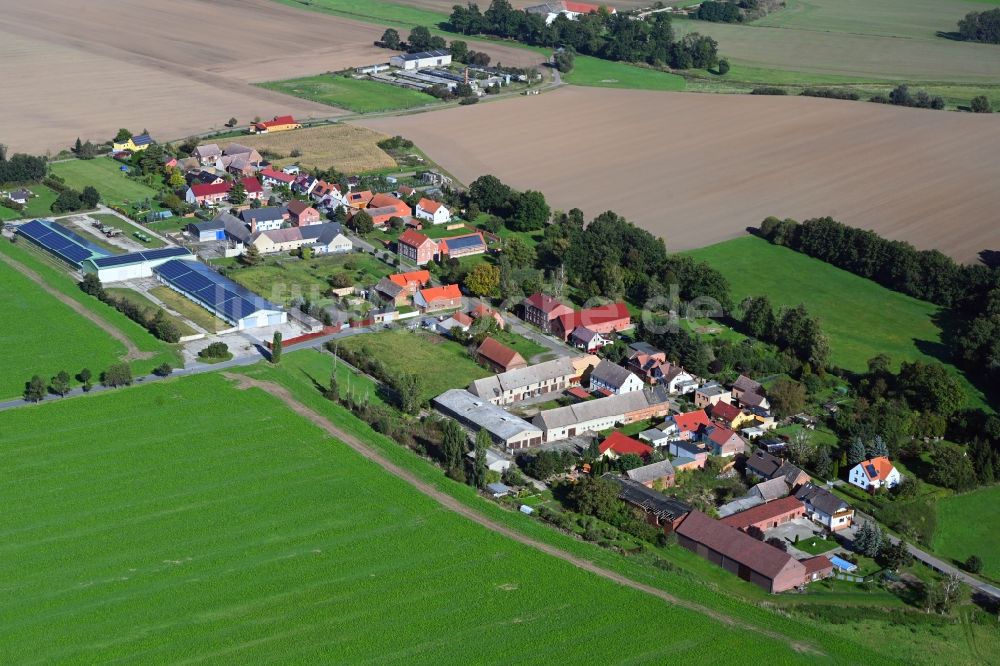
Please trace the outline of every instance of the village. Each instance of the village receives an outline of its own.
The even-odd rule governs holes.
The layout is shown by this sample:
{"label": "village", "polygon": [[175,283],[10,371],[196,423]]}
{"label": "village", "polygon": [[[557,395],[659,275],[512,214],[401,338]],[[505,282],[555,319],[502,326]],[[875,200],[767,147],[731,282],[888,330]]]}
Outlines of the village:
{"label": "village", "polygon": [[[866,493],[884,492],[901,484],[901,476],[885,454],[853,461],[843,480],[816,480],[788,459],[789,436],[774,433],[796,419],[775,417],[762,384],[743,374],[729,386],[699,377],[669,360],[665,352],[636,337],[632,310],[624,301],[579,308],[541,290],[517,301],[487,297],[468,288],[476,266],[491,269],[510,241],[469,221],[451,178],[431,168],[404,178],[351,176],[327,179],[293,164],[278,168],[256,149],[237,142],[197,144],[187,157],[164,154],[164,173],[184,176],[183,200],[198,216],[163,235],[164,247],[113,254],[86,235],[103,233],[103,226],[35,220],[6,229],[100,283],[136,290],[185,321],[196,333],[183,338],[189,360],[205,360],[204,350],[221,341],[234,354],[248,359],[279,346],[332,344],[337,338],[397,328],[440,338],[463,349],[487,373],[465,386],[453,386],[429,401],[437,412],[462,424],[470,441],[484,431],[489,437],[487,494],[530,514],[547,510],[536,501],[561,482],[588,476],[614,482],[619,502],[630,508],[660,535],[773,594],[793,590],[827,577],[860,582],[877,572],[869,556],[862,572],[853,542],[865,525],[837,486],[847,483]],[[309,285],[272,276],[255,280],[254,269],[277,256],[276,267],[336,261],[337,271]],[[560,452],[566,471],[530,480],[515,470],[536,452]],[[114,144],[112,157],[124,163],[156,142],[145,133]],[[156,293],[165,286],[213,316],[214,330]],[[257,135],[296,130],[302,126],[290,115],[252,123],[246,132]],[[108,239],[130,248],[118,227],[108,227]],[[466,268],[461,282],[444,281],[454,267]],[[616,361],[603,356],[611,348],[624,349]],[[510,345],[531,347],[537,352],[526,357]],[[352,274],[355,256],[366,265]],[[798,424],[815,422],[801,414]]]}

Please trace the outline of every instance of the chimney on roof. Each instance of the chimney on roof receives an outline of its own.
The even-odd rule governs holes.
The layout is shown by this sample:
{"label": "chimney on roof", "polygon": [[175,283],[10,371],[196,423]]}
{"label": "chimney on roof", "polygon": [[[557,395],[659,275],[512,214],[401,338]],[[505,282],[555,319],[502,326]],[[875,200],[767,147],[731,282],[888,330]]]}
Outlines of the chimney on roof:
{"label": "chimney on roof", "polygon": [[257,232],[257,222],[256,217],[251,217],[250,224],[250,228],[251,234],[256,234]]}

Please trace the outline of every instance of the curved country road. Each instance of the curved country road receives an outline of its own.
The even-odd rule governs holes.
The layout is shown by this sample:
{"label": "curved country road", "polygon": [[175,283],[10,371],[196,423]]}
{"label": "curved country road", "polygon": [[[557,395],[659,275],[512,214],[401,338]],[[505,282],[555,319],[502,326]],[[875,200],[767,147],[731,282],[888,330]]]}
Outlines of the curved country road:
{"label": "curved country road", "polygon": [[569,563],[581,569],[623,585],[661,599],[671,604],[694,611],[731,626],[746,629],[785,643],[798,652],[822,655],[821,651],[807,642],[795,641],[785,635],[753,625],[690,601],[682,600],[660,589],[637,582],[611,570],[603,568],[587,560],[550,545],[531,538],[484,516],[389,460],[358,438],[340,429],[324,416],[295,399],[287,389],[277,384],[230,373],[222,373],[225,377],[236,382],[240,389],[258,388],[283,402],[288,407],[355,451],[448,509],[484,527],[511,539]]}
{"label": "curved country road", "polygon": [[143,352],[124,334],[117,328],[107,322],[78,302],[48,284],[39,274],[17,261],[1,253],[0,260],[7,264],[23,275],[35,282],[41,288],[107,333],[110,336],[124,345],[127,351],[123,361],[147,359],[155,356],[155,352]]}

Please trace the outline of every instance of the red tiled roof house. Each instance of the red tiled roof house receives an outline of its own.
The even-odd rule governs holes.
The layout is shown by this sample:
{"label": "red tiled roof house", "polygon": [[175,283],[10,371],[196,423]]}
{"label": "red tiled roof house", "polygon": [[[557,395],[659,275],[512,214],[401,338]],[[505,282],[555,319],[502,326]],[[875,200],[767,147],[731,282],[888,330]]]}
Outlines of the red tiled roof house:
{"label": "red tiled roof house", "polygon": [[562,314],[556,319],[551,331],[565,341],[576,328],[582,326],[592,331],[605,335],[615,332],[632,328],[631,316],[624,303],[612,303],[575,312]]}
{"label": "red tiled roof house", "polygon": [[527,367],[527,362],[518,352],[503,344],[491,337],[487,337],[479,347],[476,352],[478,358],[496,372],[504,372]]}

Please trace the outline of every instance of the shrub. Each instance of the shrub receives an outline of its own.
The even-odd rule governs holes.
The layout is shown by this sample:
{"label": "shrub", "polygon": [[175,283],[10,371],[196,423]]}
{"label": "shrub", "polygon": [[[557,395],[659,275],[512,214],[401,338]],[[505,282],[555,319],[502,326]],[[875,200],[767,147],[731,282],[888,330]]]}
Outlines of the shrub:
{"label": "shrub", "polygon": [[975,96],[970,103],[970,110],[974,113],[992,113],[992,107],[988,98],[984,96]]}
{"label": "shrub", "polygon": [[167,363],[163,363],[155,368],[153,371],[153,374],[160,377],[164,377],[168,376],[172,373],[173,369],[171,365]]}
{"label": "shrub", "polygon": [[460,99],[459,102],[460,105],[470,105],[478,103],[478,97],[474,96],[468,96]]}
{"label": "shrub", "polygon": [[804,96],[857,101],[861,96],[857,93],[849,90],[845,90],[825,88],[806,88],[800,94]]}
{"label": "shrub", "polygon": [[751,92],[752,95],[787,95],[787,90],[783,88],[772,86],[762,86],[754,88]]}
{"label": "shrub", "polygon": [[198,356],[204,358],[218,359],[221,358],[227,358],[230,354],[228,347],[224,342],[213,342],[205,348],[198,352]]}
{"label": "shrub", "polygon": [[132,372],[130,366],[126,363],[118,363],[112,365],[103,372],[101,376],[101,380],[102,384],[108,387],[113,387],[126,386],[131,384],[133,380]]}
{"label": "shrub", "polygon": [[966,560],[963,565],[966,571],[975,574],[981,573],[982,568],[982,559],[975,555],[971,555]]}

